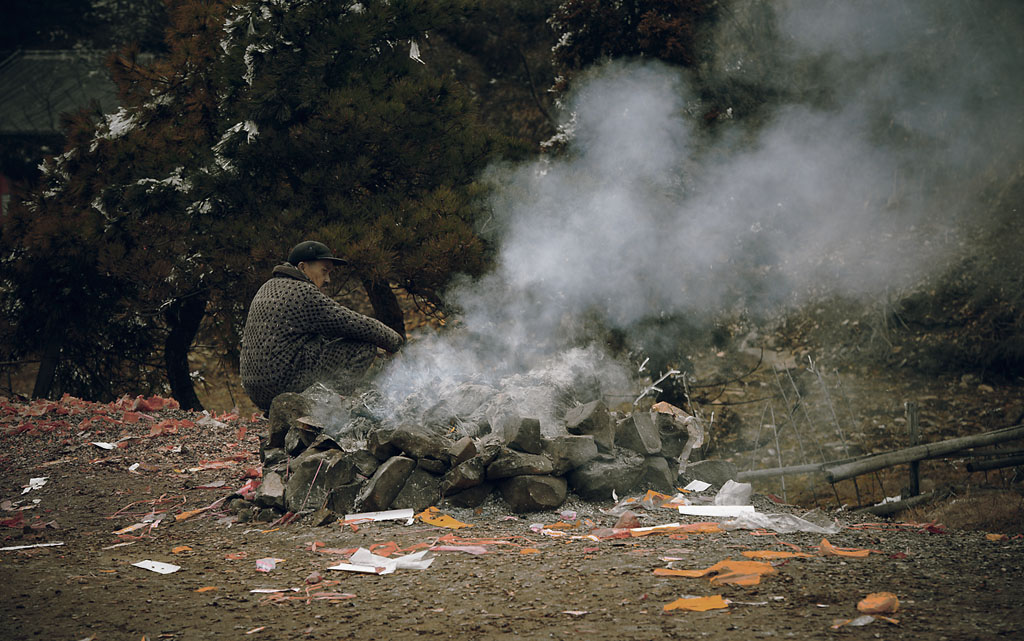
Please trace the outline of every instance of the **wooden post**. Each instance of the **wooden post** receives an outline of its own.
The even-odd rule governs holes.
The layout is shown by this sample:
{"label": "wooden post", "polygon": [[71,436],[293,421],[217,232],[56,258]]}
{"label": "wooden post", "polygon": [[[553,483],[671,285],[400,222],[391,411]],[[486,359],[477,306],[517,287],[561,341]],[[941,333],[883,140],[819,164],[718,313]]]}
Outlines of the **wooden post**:
{"label": "wooden post", "polygon": [[895,465],[931,458],[939,458],[969,448],[987,446],[1010,441],[1024,439],[1024,424],[975,435],[955,438],[937,442],[923,444],[890,452],[870,455],[849,462],[827,463],[822,465],[822,471],[828,482],[832,483]]}
{"label": "wooden post", "polygon": [[[907,401],[905,405],[906,416],[908,425],[909,435],[909,445],[913,447],[918,445],[920,438],[918,405],[912,401]],[[911,497],[919,495],[920,491],[919,468],[919,461],[910,461],[909,496]]]}

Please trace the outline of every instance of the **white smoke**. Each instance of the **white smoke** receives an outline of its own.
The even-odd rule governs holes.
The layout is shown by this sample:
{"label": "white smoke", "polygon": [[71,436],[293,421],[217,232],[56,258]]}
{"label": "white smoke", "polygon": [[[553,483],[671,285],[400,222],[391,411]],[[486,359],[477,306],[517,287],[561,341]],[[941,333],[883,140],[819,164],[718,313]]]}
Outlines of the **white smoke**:
{"label": "white smoke", "polygon": [[412,344],[385,374],[384,389],[395,400],[415,392],[438,398],[461,380],[484,381],[499,388],[513,376],[531,376],[571,387],[571,373],[591,370],[603,388],[627,386],[628,371],[611,365],[598,346],[585,344],[585,319],[626,331],[645,319],[669,315],[706,315],[733,305],[764,311],[803,303],[818,293],[871,296],[913,283],[945,262],[956,244],[953,221],[977,200],[978,179],[992,162],[1020,149],[1021,93],[1012,75],[1020,66],[1021,40],[1019,11],[979,17],[971,3],[882,1],[858,3],[790,0],[764,40],[745,28],[765,3],[755,2],[723,24],[716,67],[704,76],[756,84],[769,99],[756,125],[723,123],[711,137],[699,125],[702,105],[684,72],[652,62],[615,62],[590,71],[580,79],[562,114],[575,128],[565,154],[514,167],[492,167],[488,175],[495,185],[492,226],[500,251],[495,271],[480,280],[461,284],[449,296],[461,310],[461,329]]}

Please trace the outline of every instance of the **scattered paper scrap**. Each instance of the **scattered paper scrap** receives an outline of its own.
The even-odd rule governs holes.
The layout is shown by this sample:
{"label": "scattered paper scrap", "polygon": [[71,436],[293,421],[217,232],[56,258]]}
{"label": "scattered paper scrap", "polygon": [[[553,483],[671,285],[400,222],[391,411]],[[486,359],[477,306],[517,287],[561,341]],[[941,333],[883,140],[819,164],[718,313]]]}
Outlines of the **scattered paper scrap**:
{"label": "scattered paper scrap", "polygon": [[655,576],[664,576],[701,577],[711,575],[711,584],[731,584],[748,586],[759,584],[762,575],[776,573],[776,569],[767,563],[759,561],[742,561],[724,560],[702,570],[684,570],[660,568],[654,570]]}
{"label": "scattered paper scrap", "polygon": [[105,450],[112,450],[117,447],[115,443],[103,442],[91,442],[90,444]]}
{"label": "scattered paper scrap", "polygon": [[820,553],[825,556],[839,556],[853,558],[864,558],[868,556],[873,552],[880,553],[879,551],[875,551],[868,549],[844,548],[835,547],[829,542],[823,538],[819,547]]}
{"label": "scattered paper scrap", "polygon": [[63,542],[54,542],[50,543],[44,543],[23,545],[9,546],[0,548],[0,551],[13,551],[34,548],[47,547],[62,546],[66,544]]}
{"label": "scattered paper scrap", "polygon": [[707,489],[711,487],[711,484],[700,480],[693,480],[687,485],[683,489],[687,491],[694,492],[702,492]]}
{"label": "scattered paper scrap", "polygon": [[899,607],[899,600],[895,594],[888,592],[878,592],[869,594],[857,604],[858,611],[868,614],[886,614],[895,613]]}
{"label": "scattered paper scrap", "polygon": [[169,574],[177,571],[181,569],[180,566],[172,564],[149,560],[144,560],[130,565],[162,574]]}
{"label": "scattered paper scrap", "polygon": [[446,514],[442,514],[437,506],[432,506],[415,516],[423,522],[428,524],[451,529],[458,529],[472,526],[473,525],[461,522]]}
{"label": "scattered paper scrap", "polygon": [[728,607],[728,602],[720,595],[702,597],[682,597],[662,607],[665,611],[680,610],[701,612],[716,609],[723,609]]}
{"label": "scattered paper scrap", "polygon": [[731,505],[678,505],[679,514],[695,516],[726,517],[737,517],[755,512],[755,508],[750,505],[733,506]]}
{"label": "scattered paper scrap", "polygon": [[36,490],[41,488],[48,482],[48,477],[36,477],[34,478],[30,478],[28,485],[24,486],[22,493],[22,495],[32,490]]}
{"label": "scattered paper scrap", "polygon": [[295,587],[289,588],[258,588],[250,590],[250,593],[255,593],[266,594],[286,592],[290,591],[295,592],[299,592],[301,588]]}
{"label": "scattered paper scrap", "polygon": [[877,615],[863,615],[852,619],[836,619],[830,627],[835,630],[837,630],[845,626],[856,627],[866,626],[872,623],[876,620],[881,620],[893,625],[899,625],[898,619]]}
{"label": "scattered paper scrap", "polygon": [[341,563],[326,569],[336,570],[378,574],[382,575],[392,573],[398,569],[426,569],[432,564],[434,557],[429,554],[429,550],[423,550],[395,558],[390,558],[377,555],[365,548],[359,548],[349,559],[349,563]]}
{"label": "scattered paper scrap", "polygon": [[396,520],[404,520],[411,521],[414,517],[414,509],[405,509],[349,514],[345,515],[343,522],[344,524]]}
{"label": "scattered paper scrap", "polygon": [[753,551],[742,551],[743,556],[757,560],[766,560],[792,558],[806,558],[814,556],[808,553],[783,551],[763,550],[755,550]]}
{"label": "scattered paper scrap", "polygon": [[268,557],[256,560],[256,567],[257,571],[266,572],[270,572],[276,568],[277,563],[286,561],[284,559]]}

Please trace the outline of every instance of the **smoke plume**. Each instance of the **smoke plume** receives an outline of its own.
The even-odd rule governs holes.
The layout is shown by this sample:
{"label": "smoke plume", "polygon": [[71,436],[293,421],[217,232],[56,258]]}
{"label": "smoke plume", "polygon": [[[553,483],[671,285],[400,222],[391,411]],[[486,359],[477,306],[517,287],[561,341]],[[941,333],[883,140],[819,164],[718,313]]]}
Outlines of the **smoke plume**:
{"label": "smoke plume", "polygon": [[[589,341],[595,327],[631,332],[651,318],[680,316],[698,318],[740,308],[759,315],[802,304],[822,293],[870,297],[918,282],[957,251],[959,226],[981,203],[985,189],[1006,171],[1019,171],[1024,100],[1018,79],[1022,57],[1022,11],[1016,3],[935,1],[792,1],[735,3],[716,35],[714,62],[691,74],[649,61],[612,62],[581,75],[563,107],[565,151],[524,165],[491,167],[486,175],[496,188],[486,229],[500,248],[495,271],[479,280],[457,284],[448,297],[461,312],[457,329],[413,343],[383,376],[384,390],[396,403],[414,393],[433,401],[464,380],[548,395],[540,401],[523,391],[523,402],[550,406],[554,389],[570,388],[583,377],[600,390],[628,388],[630,372]],[[711,100],[735,98],[737,107],[720,109],[710,129],[702,121]]]}

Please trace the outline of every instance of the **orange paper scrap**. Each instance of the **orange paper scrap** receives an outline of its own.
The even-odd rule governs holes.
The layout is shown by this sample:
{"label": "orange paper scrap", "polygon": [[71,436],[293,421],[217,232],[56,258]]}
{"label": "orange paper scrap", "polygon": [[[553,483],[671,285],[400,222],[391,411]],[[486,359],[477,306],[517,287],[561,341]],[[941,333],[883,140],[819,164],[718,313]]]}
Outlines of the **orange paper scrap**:
{"label": "orange paper scrap", "polygon": [[703,570],[679,570],[659,568],[654,570],[655,576],[679,576],[696,578],[711,575],[711,584],[755,585],[759,584],[762,575],[771,574],[777,571],[770,564],[759,561],[743,561],[723,560]]}
{"label": "orange paper scrap", "polygon": [[468,527],[472,527],[472,525],[461,522],[446,514],[441,514],[439,509],[435,506],[431,506],[422,512],[416,515],[421,521],[428,524],[451,529],[458,529]]}
{"label": "orange paper scrap", "polygon": [[[840,548],[834,546],[829,542],[823,538],[819,547],[821,554],[826,556],[830,555],[855,558],[865,558],[871,554],[873,550],[866,549]],[[877,551],[875,553],[881,553]]]}
{"label": "orange paper scrap", "polygon": [[807,553],[783,551],[761,550],[745,551],[741,553],[748,558],[759,560],[765,560],[806,557],[812,557],[813,555]]}
{"label": "orange paper scrap", "polygon": [[728,607],[728,603],[720,594],[706,597],[684,597],[663,606],[664,611],[679,610],[701,612],[716,609],[723,609]]}
{"label": "orange paper scrap", "polygon": [[861,612],[868,614],[886,614],[895,613],[899,607],[899,600],[895,594],[888,592],[878,592],[869,594],[857,604],[857,609]]}

